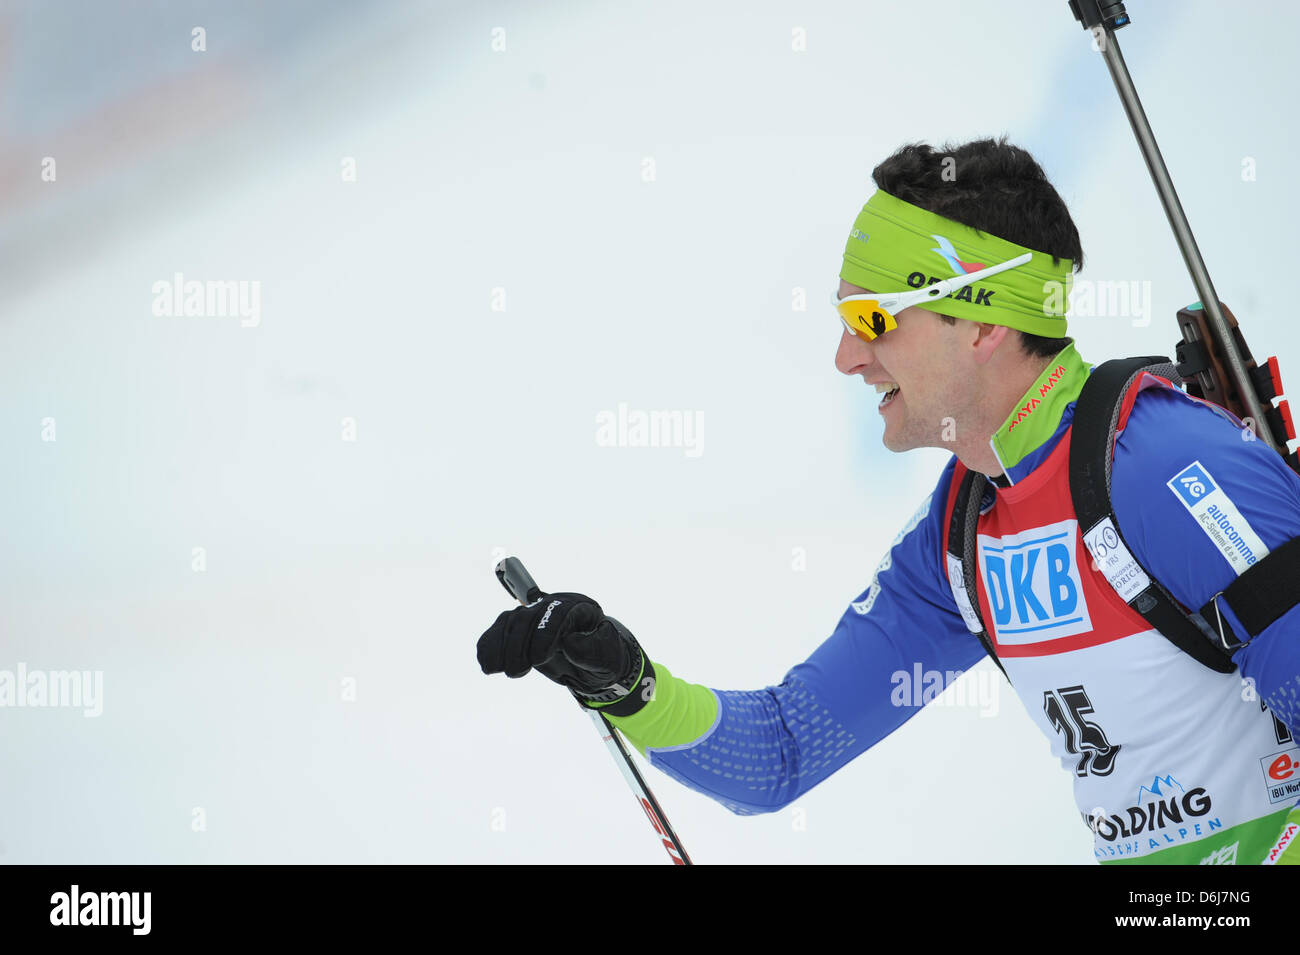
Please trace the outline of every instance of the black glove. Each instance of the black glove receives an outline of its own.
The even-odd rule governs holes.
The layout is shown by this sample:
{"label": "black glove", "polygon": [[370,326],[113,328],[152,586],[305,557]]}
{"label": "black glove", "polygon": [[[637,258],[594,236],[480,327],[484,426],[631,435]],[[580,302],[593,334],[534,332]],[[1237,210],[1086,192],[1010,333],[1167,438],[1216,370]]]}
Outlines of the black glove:
{"label": "black glove", "polygon": [[503,672],[510,678],[520,678],[533,669],[555,682],[568,687],[582,704],[612,704],[599,707],[606,713],[624,717],[641,709],[652,695],[654,670],[633,636],[621,623],[604,615],[598,602],[577,593],[556,593],[543,596],[531,604],[502,613],[477,642],[477,659],[484,674]]}

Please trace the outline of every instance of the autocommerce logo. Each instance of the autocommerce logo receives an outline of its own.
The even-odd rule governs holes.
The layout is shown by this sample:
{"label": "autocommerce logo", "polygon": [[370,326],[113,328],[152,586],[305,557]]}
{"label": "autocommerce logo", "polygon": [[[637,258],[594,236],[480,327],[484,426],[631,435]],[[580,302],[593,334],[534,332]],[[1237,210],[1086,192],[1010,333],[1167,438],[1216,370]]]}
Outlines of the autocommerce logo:
{"label": "autocommerce logo", "polygon": [[1268,553],[1268,550],[1234,502],[1216,482],[1206,467],[1197,460],[1169,479],[1166,484],[1197,522],[1207,536],[1239,575]]}
{"label": "autocommerce logo", "polygon": [[1193,506],[1204,497],[1218,488],[1198,461],[1179,472],[1168,484],[1180,496],[1186,505]]}

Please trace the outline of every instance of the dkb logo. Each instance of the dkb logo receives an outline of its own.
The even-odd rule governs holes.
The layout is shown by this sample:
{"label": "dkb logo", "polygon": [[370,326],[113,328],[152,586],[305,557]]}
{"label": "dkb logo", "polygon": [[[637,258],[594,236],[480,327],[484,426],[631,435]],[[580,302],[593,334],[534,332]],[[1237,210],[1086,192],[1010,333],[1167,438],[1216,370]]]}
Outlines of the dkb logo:
{"label": "dkb logo", "polygon": [[1092,628],[1076,562],[1077,521],[1070,519],[998,538],[980,534],[978,541],[983,583],[992,613],[994,628],[999,642],[1006,644],[1031,644],[1089,632]]}

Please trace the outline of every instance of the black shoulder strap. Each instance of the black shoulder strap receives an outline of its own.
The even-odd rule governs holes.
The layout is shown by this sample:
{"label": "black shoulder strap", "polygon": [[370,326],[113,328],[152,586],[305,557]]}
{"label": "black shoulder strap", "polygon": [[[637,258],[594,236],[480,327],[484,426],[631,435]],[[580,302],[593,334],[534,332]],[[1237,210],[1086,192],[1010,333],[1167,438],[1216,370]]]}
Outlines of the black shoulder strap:
{"label": "black shoulder strap", "polygon": [[1092,370],[1077,401],[1071,433],[1069,480],[1074,509],[1085,544],[1116,592],[1155,629],[1202,664],[1218,672],[1229,673],[1235,669],[1230,652],[1242,644],[1227,646],[1201,615],[1185,611],[1167,590],[1137,561],[1125,543],[1111,504],[1110,483],[1114,438],[1123,398],[1134,379],[1145,370],[1181,382],[1170,360],[1160,355],[1111,360]]}
{"label": "black shoulder strap", "polygon": [[[1239,575],[1222,593],[1224,597],[1252,638],[1300,602],[1300,536],[1280,545]],[[1209,621],[1216,608],[1217,593],[1201,610],[1201,614]],[[1227,623],[1223,621],[1222,629],[1230,634]]]}
{"label": "black shoulder strap", "polygon": [[987,481],[986,475],[967,469],[955,497],[954,508],[950,518],[947,553],[950,564],[955,564],[955,574],[950,567],[949,575],[955,598],[968,627],[1009,682],[1009,677],[994,648],[980,613],[977,590],[977,525]]}

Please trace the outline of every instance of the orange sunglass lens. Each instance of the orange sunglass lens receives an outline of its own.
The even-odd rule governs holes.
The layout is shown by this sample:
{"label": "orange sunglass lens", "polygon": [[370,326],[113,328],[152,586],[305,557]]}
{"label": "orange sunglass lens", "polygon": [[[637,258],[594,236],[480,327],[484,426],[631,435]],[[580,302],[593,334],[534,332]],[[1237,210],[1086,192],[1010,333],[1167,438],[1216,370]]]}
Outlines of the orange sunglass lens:
{"label": "orange sunglass lens", "polygon": [[877,306],[877,302],[844,302],[840,307],[840,312],[850,327],[856,332],[869,340],[896,328],[896,322],[893,315]]}

